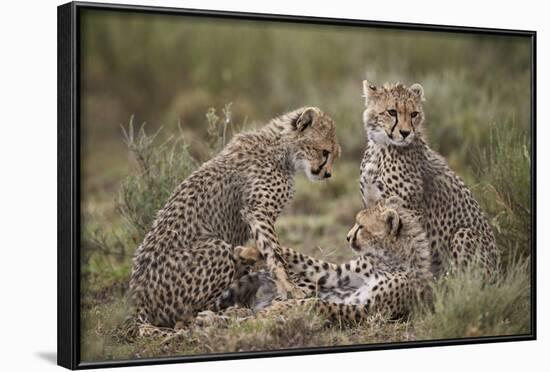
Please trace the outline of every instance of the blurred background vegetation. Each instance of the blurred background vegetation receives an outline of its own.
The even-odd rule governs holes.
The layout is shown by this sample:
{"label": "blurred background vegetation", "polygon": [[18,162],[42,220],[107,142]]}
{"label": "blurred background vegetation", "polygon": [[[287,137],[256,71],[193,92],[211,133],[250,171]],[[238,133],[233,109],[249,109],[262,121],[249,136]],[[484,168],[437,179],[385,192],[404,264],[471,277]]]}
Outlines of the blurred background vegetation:
{"label": "blurred background vegetation", "polygon": [[[518,37],[275,23],[87,10],[82,13],[81,80],[82,238],[81,256],[82,294],[82,359],[87,360],[309,346],[522,333],[530,332],[529,303],[531,234],[530,133],[530,39]],[[360,82],[364,79],[380,84],[386,81],[423,84],[427,98],[425,105],[427,134],[432,148],[440,152],[474,192],[490,220],[503,255],[503,269],[496,281],[488,285],[479,274],[445,279],[435,283],[437,297],[432,310],[419,310],[415,317],[400,323],[374,321],[358,328],[325,329],[319,320],[292,313],[286,323],[232,325],[223,330],[214,330],[169,345],[143,341],[131,345],[115,342],[110,335],[127,313],[126,293],[132,254],[173,188],[201,163],[214,154],[232,133],[264,124],[269,119],[294,108],[307,105],[319,106],[335,119],[343,153],[329,182],[312,185],[302,176],[297,177],[297,195],[278,222],[277,230],[283,244],[318,257],[338,262],[351,258],[344,237],[361,205],[358,187],[359,165],[366,141],[361,119],[363,101]]]}

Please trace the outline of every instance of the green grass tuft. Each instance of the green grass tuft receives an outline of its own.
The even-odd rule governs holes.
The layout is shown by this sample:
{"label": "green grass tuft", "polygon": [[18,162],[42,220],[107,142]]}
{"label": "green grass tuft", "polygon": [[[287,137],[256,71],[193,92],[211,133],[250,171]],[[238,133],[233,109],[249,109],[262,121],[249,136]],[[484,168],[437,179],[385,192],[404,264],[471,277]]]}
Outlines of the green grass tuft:
{"label": "green grass tuft", "polygon": [[487,278],[482,271],[476,270],[474,265],[469,269],[441,277],[432,286],[434,304],[424,305],[415,312],[413,324],[418,339],[441,339],[471,337],[528,334],[530,330],[530,274],[529,263],[526,259],[518,262],[511,263],[501,272],[496,273],[493,278]]}
{"label": "green grass tuft", "polygon": [[479,158],[477,164],[478,176],[481,181],[474,190],[490,220],[503,256],[503,263],[506,267],[507,262],[528,257],[531,252],[531,154],[530,139],[525,131],[518,125],[512,121],[508,121],[491,126],[488,146],[482,148],[479,152]]}
{"label": "green grass tuft", "polygon": [[137,172],[126,177],[121,183],[118,205],[118,211],[125,221],[128,229],[135,229],[139,237],[143,237],[150,227],[157,211],[161,209],[178,184],[190,174],[198,165],[188,151],[188,146],[183,140],[183,136],[171,136],[157,144],[160,130],[150,136],[146,132],[144,123],[137,132],[134,127],[132,117],[127,130],[123,127],[125,142],[134,158],[137,165]]}

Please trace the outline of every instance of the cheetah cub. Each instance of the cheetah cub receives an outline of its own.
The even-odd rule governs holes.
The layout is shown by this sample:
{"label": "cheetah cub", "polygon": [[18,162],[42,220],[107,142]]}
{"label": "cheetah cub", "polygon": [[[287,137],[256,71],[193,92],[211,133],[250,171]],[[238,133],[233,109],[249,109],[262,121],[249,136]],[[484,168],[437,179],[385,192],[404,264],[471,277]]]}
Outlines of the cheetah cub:
{"label": "cheetah cub", "polygon": [[275,282],[278,295],[285,298],[289,295],[299,299],[304,294],[288,279],[274,227],[276,219],[293,194],[293,177],[297,171],[303,171],[311,181],[322,180],[331,177],[333,162],[340,153],[333,120],[318,108],[310,107],[296,110],[275,118],[263,128],[237,135],[217,156],[205,163],[178,186],[163,208],[158,213],[152,227],[135,253],[130,284],[133,302],[136,308],[138,324],[172,327],[180,322],[186,322],[198,312],[212,306],[216,299],[234,280],[236,265],[233,253],[235,247],[245,244],[249,238],[253,239]]}
{"label": "cheetah cub", "polygon": [[427,145],[423,131],[425,118],[422,103],[424,99],[424,90],[420,84],[414,84],[409,87],[399,84],[386,84],[382,86],[376,86],[364,80],[363,85],[365,101],[363,119],[367,137],[367,145],[361,165],[360,189],[364,205],[368,207],[380,200],[393,196],[398,196],[404,200],[407,208],[412,210],[421,218],[432,252],[432,272],[437,276],[451,268],[461,268],[475,261],[489,274],[498,267],[499,257],[493,233],[477,201],[459,176],[450,169],[445,160]]}
{"label": "cheetah cub", "polygon": [[[253,306],[259,316],[267,316],[286,311],[296,306],[307,305],[332,320],[359,322],[377,311],[386,316],[396,318],[408,314],[417,299],[428,294],[429,284],[432,278],[430,267],[430,248],[420,220],[410,211],[403,207],[403,201],[396,197],[391,197],[357,213],[355,224],[348,234],[347,239],[352,250],[357,258],[343,264],[337,265],[310,257],[286,247],[282,248],[283,257],[287,263],[289,273],[311,298],[281,301],[272,297],[266,307],[265,289],[271,285],[262,272],[249,274],[240,279],[238,286],[233,286],[222,296],[227,306],[235,304],[228,301],[231,297],[237,305]],[[247,247],[238,252],[250,257],[253,247]],[[255,292],[263,289],[263,293]]]}

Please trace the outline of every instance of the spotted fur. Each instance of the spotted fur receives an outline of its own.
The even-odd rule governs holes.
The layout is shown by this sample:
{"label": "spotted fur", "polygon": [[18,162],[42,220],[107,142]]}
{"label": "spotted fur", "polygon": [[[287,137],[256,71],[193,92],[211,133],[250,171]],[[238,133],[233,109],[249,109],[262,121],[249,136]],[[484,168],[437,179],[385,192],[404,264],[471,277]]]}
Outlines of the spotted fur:
{"label": "spotted fur", "polygon": [[239,270],[234,255],[235,248],[253,239],[275,284],[278,296],[299,298],[304,295],[288,279],[274,227],[276,219],[293,194],[293,177],[300,169],[312,180],[326,179],[331,176],[333,161],[340,153],[333,120],[316,107],[298,109],[274,119],[263,128],[237,135],[217,156],[205,163],[178,186],[164,207],[158,213],[151,229],[135,252],[130,287],[139,324],[155,326],[173,327],[194,317],[199,311],[211,308],[220,294],[230,286]]}
{"label": "spotted fur", "polygon": [[[403,207],[403,201],[396,197],[392,197],[358,213],[355,224],[348,234],[348,240],[351,248],[358,258],[339,265],[326,262],[310,257],[286,247],[281,248],[289,273],[310,297],[302,300],[295,299],[283,301],[273,298],[269,305],[256,303],[261,295],[246,299],[241,298],[240,304],[255,306],[255,310],[264,315],[276,312],[283,312],[295,306],[310,305],[328,318],[346,321],[360,321],[377,311],[389,317],[399,317],[409,313],[411,306],[419,296],[425,296],[428,292],[428,285],[433,276],[430,270],[431,259],[429,244],[419,218]],[[256,279],[257,272],[246,276],[239,284],[245,288],[233,288],[233,293],[225,292],[225,300],[235,294],[254,293],[250,288],[258,289],[271,283]]]}
{"label": "spotted fur", "polygon": [[498,267],[499,255],[493,233],[478,203],[462,179],[451,170],[444,159],[429,147],[425,140],[423,132],[425,116],[422,105],[425,95],[422,87],[419,83],[408,87],[401,84],[387,84],[379,88],[365,81],[363,85],[366,102],[363,118],[368,140],[361,165],[360,188],[364,204],[368,207],[380,200],[395,196],[402,198],[407,208],[413,211],[422,219],[432,254],[432,272],[437,276],[453,267],[461,268],[474,261],[480,263],[483,269],[490,273]]}

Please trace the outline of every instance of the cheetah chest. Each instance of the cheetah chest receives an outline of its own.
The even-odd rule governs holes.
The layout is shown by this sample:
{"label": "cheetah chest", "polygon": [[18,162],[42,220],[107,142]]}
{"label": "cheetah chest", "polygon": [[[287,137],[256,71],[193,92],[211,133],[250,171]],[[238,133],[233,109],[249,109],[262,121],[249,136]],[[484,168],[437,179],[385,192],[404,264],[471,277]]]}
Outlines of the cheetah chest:
{"label": "cheetah chest", "polygon": [[394,149],[380,148],[375,145],[369,148],[365,153],[361,166],[361,170],[360,189],[364,204],[368,207],[383,199],[393,196],[397,196],[410,203],[415,204],[422,199],[422,185],[423,183],[420,171],[416,168],[415,159],[411,159],[405,154],[400,154]]}

